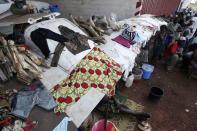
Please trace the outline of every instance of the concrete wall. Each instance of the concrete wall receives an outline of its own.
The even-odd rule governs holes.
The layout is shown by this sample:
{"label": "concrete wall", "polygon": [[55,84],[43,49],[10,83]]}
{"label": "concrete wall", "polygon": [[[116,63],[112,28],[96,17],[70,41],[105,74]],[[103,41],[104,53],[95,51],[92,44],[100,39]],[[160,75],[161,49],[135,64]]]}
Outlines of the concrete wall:
{"label": "concrete wall", "polygon": [[69,13],[73,13],[72,14],[77,16],[80,15],[86,17],[88,17],[92,15],[104,15],[109,16],[111,12],[116,13],[118,17],[118,19],[121,19],[128,18],[134,15],[136,4],[137,0],[39,0],[41,1],[51,3],[56,3],[60,6],[62,14],[65,17],[67,17]]}

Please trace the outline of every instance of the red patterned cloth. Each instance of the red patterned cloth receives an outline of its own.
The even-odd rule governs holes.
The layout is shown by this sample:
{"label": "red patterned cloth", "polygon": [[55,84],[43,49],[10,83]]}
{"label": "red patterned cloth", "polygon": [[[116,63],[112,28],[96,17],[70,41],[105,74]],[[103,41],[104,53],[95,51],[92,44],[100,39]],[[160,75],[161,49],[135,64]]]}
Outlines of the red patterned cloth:
{"label": "red patterned cloth", "polygon": [[89,89],[94,88],[95,88],[104,93],[110,95],[108,96],[113,96],[115,92],[115,87],[122,74],[120,65],[118,64],[110,58],[103,52],[98,48],[95,47],[88,55],[83,58],[81,62],[77,65],[76,69],[71,72],[70,77],[66,79],[60,84],[55,86],[51,91],[52,94],[58,105],[56,109],[55,108],[55,112],[65,112],[67,107],[68,106],[73,104],[78,101],[81,97],[87,93]]}

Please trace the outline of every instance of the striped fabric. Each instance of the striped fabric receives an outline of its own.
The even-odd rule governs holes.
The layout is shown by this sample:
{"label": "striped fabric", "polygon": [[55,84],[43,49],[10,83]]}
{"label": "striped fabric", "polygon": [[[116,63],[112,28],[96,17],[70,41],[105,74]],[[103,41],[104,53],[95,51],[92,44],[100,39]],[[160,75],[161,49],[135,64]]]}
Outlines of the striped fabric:
{"label": "striped fabric", "polygon": [[169,15],[175,12],[179,5],[181,1],[182,0],[143,0],[143,9],[141,10],[141,14],[151,14],[159,16],[160,15]]}

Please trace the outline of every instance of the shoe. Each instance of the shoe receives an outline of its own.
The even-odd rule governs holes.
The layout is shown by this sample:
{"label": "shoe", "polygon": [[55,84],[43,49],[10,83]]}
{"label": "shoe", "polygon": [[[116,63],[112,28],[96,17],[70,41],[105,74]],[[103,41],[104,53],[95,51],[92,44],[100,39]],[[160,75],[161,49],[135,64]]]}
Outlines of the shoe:
{"label": "shoe", "polygon": [[138,124],[138,128],[142,131],[151,131],[152,129],[151,125],[147,122],[144,121]]}

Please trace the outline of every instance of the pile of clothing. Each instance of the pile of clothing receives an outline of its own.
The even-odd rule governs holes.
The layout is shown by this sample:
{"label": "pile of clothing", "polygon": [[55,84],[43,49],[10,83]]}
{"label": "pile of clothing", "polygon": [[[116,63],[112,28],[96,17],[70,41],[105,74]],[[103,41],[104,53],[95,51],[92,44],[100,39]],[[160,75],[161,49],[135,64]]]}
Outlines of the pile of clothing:
{"label": "pile of clothing", "polygon": [[15,116],[14,117],[11,113],[12,107],[12,100],[17,93],[17,91],[15,90],[9,90],[3,91],[5,90],[0,90],[0,130],[3,131],[31,131],[37,124],[37,122],[36,121],[26,120],[21,120]]}
{"label": "pile of clothing", "polygon": [[57,105],[53,98],[41,82],[38,81],[33,83],[30,86],[22,88],[19,91],[15,90],[7,90],[5,91],[1,90],[0,93],[0,126],[2,131],[30,131],[39,123],[36,121],[32,121],[27,119],[30,113],[34,106],[38,106],[46,110],[51,110],[57,106]]}
{"label": "pile of clothing", "polygon": [[34,106],[36,106],[36,105],[42,108],[48,110],[52,110],[55,106],[56,108],[56,104],[53,98],[47,90],[43,85],[41,82],[38,81],[33,83],[30,86],[22,88],[15,96],[12,100],[12,110],[11,114],[12,114],[21,118],[28,118],[29,115]]}

